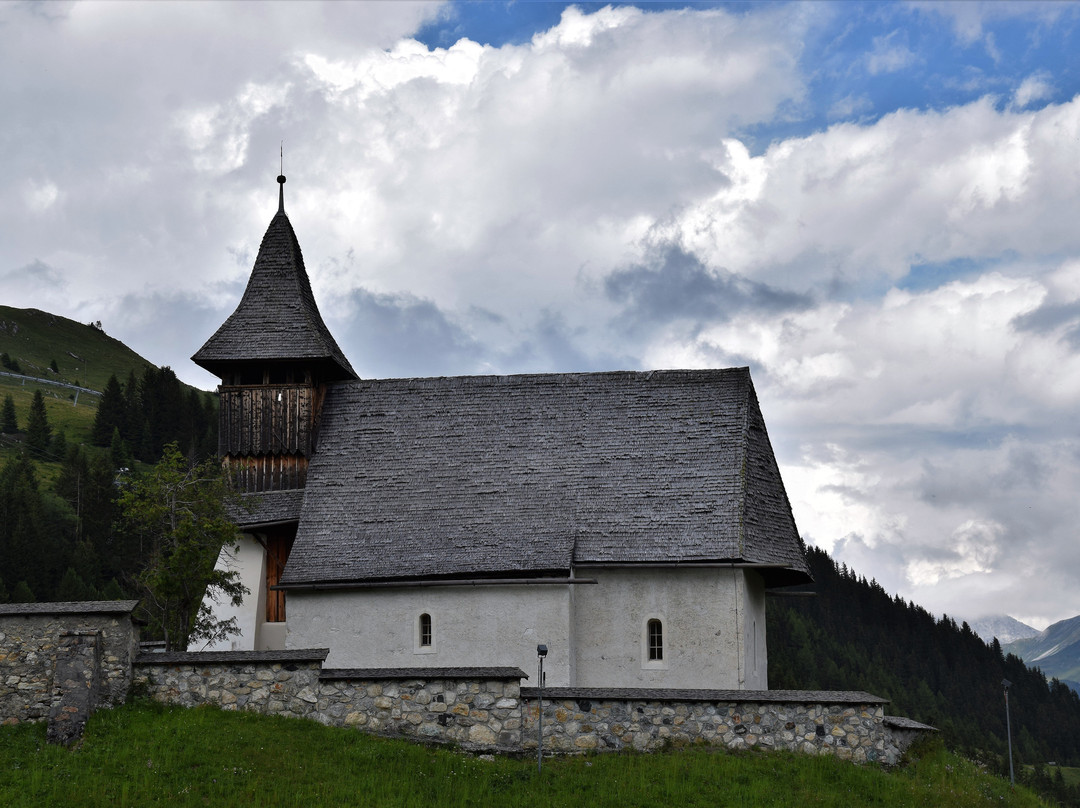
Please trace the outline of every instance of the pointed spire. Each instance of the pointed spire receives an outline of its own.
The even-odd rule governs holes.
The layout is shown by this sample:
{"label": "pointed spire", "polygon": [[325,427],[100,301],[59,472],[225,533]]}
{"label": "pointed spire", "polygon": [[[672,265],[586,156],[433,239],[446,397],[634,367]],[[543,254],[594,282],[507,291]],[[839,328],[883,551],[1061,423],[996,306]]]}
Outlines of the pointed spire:
{"label": "pointed spire", "polygon": [[323,378],[330,380],[355,379],[357,376],[323,321],[315,302],[299,245],[283,206],[284,175],[279,175],[279,208],[264,236],[245,292],[236,310],[192,358],[196,363],[220,376],[238,363],[264,362],[281,363],[303,363],[320,370]]}

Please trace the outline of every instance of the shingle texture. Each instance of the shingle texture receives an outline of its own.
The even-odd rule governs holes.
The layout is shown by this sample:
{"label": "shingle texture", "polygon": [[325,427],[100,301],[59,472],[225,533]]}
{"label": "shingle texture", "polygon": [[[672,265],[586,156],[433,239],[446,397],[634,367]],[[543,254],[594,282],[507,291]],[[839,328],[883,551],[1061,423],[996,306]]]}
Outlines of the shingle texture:
{"label": "shingle texture", "polygon": [[333,385],[324,406],[318,446],[310,468],[298,534],[282,584],[305,584],[377,580],[532,575],[568,571],[572,564],[601,563],[624,564],[743,562],[778,566],[762,571],[771,585],[809,581],[794,522],[747,368],[725,370],[592,373],[359,381]]}
{"label": "shingle texture", "polygon": [[244,495],[239,506],[229,506],[230,516],[239,528],[251,528],[255,526],[297,521],[300,514],[304,492],[299,490],[270,491]]}
{"label": "shingle texture", "polygon": [[209,371],[220,374],[222,370],[239,362],[273,362],[303,360],[322,369],[328,379],[356,379],[356,374],[324,323],[316,305],[297,239],[286,214],[280,210],[274,217],[265,234],[244,295],[236,310],[191,359]]}

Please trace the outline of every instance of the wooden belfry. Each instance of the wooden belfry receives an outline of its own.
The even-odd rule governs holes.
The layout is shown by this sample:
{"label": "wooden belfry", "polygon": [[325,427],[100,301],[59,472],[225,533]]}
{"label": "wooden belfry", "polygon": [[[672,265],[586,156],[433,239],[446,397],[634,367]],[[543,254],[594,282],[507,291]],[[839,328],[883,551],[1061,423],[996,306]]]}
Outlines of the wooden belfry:
{"label": "wooden belfry", "polygon": [[241,492],[250,493],[304,488],[320,408],[328,383],[358,378],[325,325],[315,303],[297,239],[284,210],[283,191],[285,176],[279,176],[279,207],[264,236],[248,285],[237,309],[193,357],[193,361],[221,378],[219,452]]}
{"label": "wooden belfry", "polygon": [[[283,189],[286,177],[279,175],[279,207],[263,238],[246,290],[236,310],[191,359],[219,377],[219,455],[238,489],[245,494],[281,492],[305,488],[308,465],[315,447],[320,410],[330,383],[358,378],[324,323],[314,299],[296,236],[284,210]],[[276,585],[289,555],[298,524],[293,517],[249,528],[266,549],[267,587]],[[279,623],[285,619],[284,592],[267,589],[266,621]]]}

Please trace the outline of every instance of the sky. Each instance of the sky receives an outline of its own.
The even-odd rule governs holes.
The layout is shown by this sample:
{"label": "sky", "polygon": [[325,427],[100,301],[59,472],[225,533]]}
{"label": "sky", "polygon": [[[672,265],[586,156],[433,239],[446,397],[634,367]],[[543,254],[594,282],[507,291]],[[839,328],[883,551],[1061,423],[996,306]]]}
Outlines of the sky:
{"label": "sky", "polygon": [[0,304],[36,308],[102,326],[144,356],[207,390],[218,382],[188,359],[236,307],[276,202],[282,158],[286,203],[324,319],[361,377],[384,377],[749,366],[800,531],[806,540],[901,597],[960,620],[1005,612],[1038,628],[1080,612],[1080,4],[1027,2],[887,3],[786,3],[308,2],[9,2],[0,4],[0,221]]}

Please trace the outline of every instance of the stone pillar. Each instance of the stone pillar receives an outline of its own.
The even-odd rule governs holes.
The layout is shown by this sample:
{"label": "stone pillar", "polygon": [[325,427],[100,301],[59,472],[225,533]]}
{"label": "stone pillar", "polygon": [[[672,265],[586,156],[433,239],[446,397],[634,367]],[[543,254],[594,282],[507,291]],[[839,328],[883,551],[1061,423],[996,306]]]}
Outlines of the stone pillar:
{"label": "stone pillar", "polygon": [[53,697],[48,719],[47,738],[49,743],[68,745],[80,738],[87,721],[97,704],[100,679],[101,659],[101,633],[97,631],[61,631],[58,640],[52,693]]}

